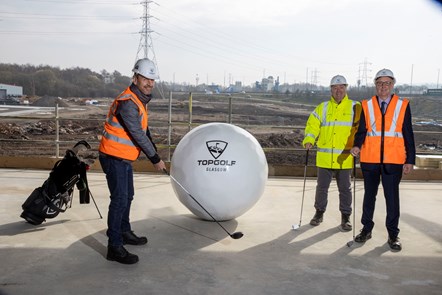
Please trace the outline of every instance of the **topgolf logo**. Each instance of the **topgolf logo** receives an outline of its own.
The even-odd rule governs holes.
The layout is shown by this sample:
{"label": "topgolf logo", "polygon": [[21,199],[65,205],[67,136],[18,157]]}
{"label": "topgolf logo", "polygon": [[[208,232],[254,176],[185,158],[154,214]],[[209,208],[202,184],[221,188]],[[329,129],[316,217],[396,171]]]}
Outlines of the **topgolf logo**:
{"label": "topgolf logo", "polygon": [[229,166],[234,166],[237,162],[234,160],[229,160],[219,159],[220,157],[225,151],[228,145],[228,143],[224,141],[220,140],[211,140],[206,142],[206,146],[208,151],[213,159],[203,160],[197,160],[198,166],[206,166],[205,170],[211,172],[227,172]]}
{"label": "topgolf logo", "polygon": [[206,145],[210,153],[214,159],[218,159],[225,150],[227,147],[228,143],[224,141],[216,140],[211,140],[213,141],[208,141],[207,140]]}

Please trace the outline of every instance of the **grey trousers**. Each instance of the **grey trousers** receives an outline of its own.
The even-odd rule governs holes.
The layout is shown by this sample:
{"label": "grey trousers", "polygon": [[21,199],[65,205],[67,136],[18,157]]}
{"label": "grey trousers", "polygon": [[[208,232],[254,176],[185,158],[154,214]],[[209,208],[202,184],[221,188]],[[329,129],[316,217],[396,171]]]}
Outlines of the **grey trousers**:
{"label": "grey trousers", "polygon": [[352,169],[330,169],[322,168],[318,167],[318,173],[316,190],[315,199],[315,204],[314,206],[316,210],[325,211],[328,203],[328,191],[334,174],[336,179],[339,192],[339,211],[343,214],[351,215],[352,211],[352,202],[351,183],[351,179]]}

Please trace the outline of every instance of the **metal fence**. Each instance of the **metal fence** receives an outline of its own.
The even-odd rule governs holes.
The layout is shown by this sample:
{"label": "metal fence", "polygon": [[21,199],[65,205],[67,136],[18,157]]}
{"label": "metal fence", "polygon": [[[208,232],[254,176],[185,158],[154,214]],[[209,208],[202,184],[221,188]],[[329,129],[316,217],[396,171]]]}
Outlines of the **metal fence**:
{"label": "metal fence", "polygon": [[[305,121],[314,106],[288,102],[283,99],[261,98],[252,98],[244,96],[222,95],[209,95],[187,93],[174,96],[171,91],[168,99],[161,99],[152,102],[149,107],[154,115],[149,119],[149,127],[159,141],[157,145],[161,157],[170,161],[174,149],[182,137],[193,128],[201,124],[212,122],[222,122],[234,124],[248,131],[260,141],[268,158],[281,164],[303,164],[304,151],[298,139],[303,137],[303,132]],[[70,108],[62,108],[58,106],[46,108],[39,108],[40,112],[34,112],[32,116],[22,115],[6,111],[1,112],[2,122],[2,133],[0,137],[1,155],[44,155],[58,158],[64,155],[60,153],[69,148],[79,140],[87,140],[96,152],[99,143],[102,126],[110,104],[112,100],[103,100],[101,105],[93,106],[78,105]],[[442,150],[437,138],[441,138],[442,132],[429,129],[415,131],[418,138],[417,143],[419,153],[442,155]],[[22,126],[22,130],[7,133],[5,130],[9,127],[21,129],[15,126]],[[297,108],[299,115],[296,119],[296,113],[287,112],[290,107]],[[89,116],[83,115],[82,108],[93,110]],[[263,112],[256,106],[262,105]],[[35,124],[30,127],[25,124]]]}

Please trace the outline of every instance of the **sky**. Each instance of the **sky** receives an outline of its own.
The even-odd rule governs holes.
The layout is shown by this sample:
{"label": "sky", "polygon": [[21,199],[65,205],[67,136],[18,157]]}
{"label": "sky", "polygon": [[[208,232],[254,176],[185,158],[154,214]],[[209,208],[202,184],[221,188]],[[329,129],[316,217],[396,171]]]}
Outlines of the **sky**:
{"label": "sky", "polygon": [[[191,84],[215,84],[226,86],[237,81],[249,85],[271,75],[282,83],[310,83],[327,86],[334,75],[343,74],[351,86],[356,86],[359,80],[362,85],[372,85],[376,72],[384,67],[393,71],[398,84],[426,85],[442,88],[442,6],[440,2],[428,0],[272,0],[149,0],[149,23],[151,31],[147,49],[147,57],[156,61],[162,81]],[[88,68],[97,72],[104,70],[110,72],[117,71],[126,76],[131,76],[131,70],[136,59],[146,54],[140,45],[144,8],[140,0],[0,0],[0,63],[47,65],[63,69],[75,67]]]}

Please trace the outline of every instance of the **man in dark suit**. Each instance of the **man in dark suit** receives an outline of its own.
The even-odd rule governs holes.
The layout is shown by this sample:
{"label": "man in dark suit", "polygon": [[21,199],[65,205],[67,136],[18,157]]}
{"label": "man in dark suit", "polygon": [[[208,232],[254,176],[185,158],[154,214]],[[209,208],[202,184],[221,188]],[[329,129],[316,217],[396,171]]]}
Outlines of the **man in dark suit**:
{"label": "man in dark suit", "polygon": [[356,242],[363,243],[371,238],[374,225],[373,218],[378,187],[382,180],[387,209],[386,226],[388,233],[388,244],[393,251],[399,251],[403,248],[398,236],[399,232],[399,218],[400,214],[399,197],[399,185],[403,174],[409,174],[413,169],[416,154],[409,101],[398,97],[393,91],[396,80],[391,70],[383,69],[376,74],[374,81],[376,86],[376,96],[362,102],[362,111],[359,127],[355,137],[354,146],[351,150],[351,154],[356,157],[360,155],[361,168],[364,179],[364,191],[363,212],[361,220],[363,227],[359,235],[354,238]]}

